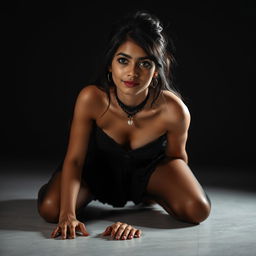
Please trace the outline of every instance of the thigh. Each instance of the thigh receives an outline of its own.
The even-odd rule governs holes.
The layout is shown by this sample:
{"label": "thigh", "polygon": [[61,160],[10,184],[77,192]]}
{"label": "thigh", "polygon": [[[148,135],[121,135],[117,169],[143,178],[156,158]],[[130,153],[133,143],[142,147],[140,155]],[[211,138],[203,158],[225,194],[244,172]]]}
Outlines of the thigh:
{"label": "thigh", "polygon": [[175,159],[167,163],[158,165],[154,172],[152,174],[150,178],[146,188],[147,194],[153,196],[160,205],[166,210],[170,213],[174,213],[177,215],[182,215],[184,219],[186,215],[203,215],[208,216],[210,207],[210,203],[209,199],[201,186],[188,166],[184,161],[179,159]]}
{"label": "thigh", "polygon": [[[51,178],[49,182],[41,187],[38,194],[38,206],[39,212],[44,214],[47,215],[49,214],[54,216],[58,216],[60,209],[60,194],[61,180],[61,176],[62,172],[58,170]],[[78,193],[76,205],[76,210],[86,205],[91,201],[92,201],[94,197],[86,183],[82,180],[81,185]]]}

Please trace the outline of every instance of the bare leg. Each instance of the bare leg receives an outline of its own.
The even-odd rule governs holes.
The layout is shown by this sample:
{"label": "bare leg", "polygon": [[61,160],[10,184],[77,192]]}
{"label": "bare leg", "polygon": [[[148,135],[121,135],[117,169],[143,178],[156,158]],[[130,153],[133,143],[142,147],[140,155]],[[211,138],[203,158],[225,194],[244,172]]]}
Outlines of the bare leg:
{"label": "bare leg", "polygon": [[[38,211],[41,217],[43,217],[47,222],[54,223],[58,223],[60,208],[60,192],[61,170],[54,175],[54,176],[50,182],[46,184],[41,187],[38,193],[38,198],[37,203]],[[76,208],[76,214],[82,206],[83,207],[84,207],[92,201],[94,197],[91,193],[87,185],[83,182],[81,182],[81,184],[77,199]]]}
{"label": "bare leg", "polygon": [[153,197],[157,203],[159,203],[169,214],[173,215],[180,220],[192,223],[199,223],[206,219],[210,213],[211,205],[210,201],[208,197],[197,180],[188,166],[183,160],[179,159],[174,159],[176,160],[169,161],[168,164],[162,165],[160,164],[152,174],[149,180],[147,187],[147,193]]}

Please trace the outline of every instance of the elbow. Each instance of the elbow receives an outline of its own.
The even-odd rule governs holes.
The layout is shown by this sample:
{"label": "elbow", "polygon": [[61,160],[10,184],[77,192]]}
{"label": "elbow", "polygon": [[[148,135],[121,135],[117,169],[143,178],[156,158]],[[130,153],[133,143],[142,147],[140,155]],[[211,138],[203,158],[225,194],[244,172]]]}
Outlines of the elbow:
{"label": "elbow", "polygon": [[183,160],[187,165],[188,163],[188,156],[186,152],[185,152],[181,155],[180,159]]}
{"label": "elbow", "polygon": [[181,160],[185,162],[187,165],[188,163],[188,158],[187,154],[183,154],[185,155],[177,156],[167,156],[167,154],[165,158],[166,162],[167,162],[175,160]]}
{"label": "elbow", "polygon": [[84,163],[83,160],[79,160],[75,158],[76,159],[71,158],[70,160],[70,158],[66,158],[64,161],[63,166],[69,166],[69,167],[81,169],[82,168]]}
{"label": "elbow", "polygon": [[83,168],[82,164],[75,161],[67,160],[65,160],[63,164],[62,171],[63,175],[62,176],[67,178],[68,176],[68,179],[73,178],[78,179],[76,180],[81,180]]}

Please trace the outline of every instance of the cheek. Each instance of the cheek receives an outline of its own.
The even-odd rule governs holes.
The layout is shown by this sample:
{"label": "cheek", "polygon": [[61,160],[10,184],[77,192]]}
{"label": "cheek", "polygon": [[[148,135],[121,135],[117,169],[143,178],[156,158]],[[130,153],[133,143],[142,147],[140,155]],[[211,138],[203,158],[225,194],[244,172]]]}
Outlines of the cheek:
{"label": "cheek", "polygon": [[123,72],[122,68],[119,68],[121,67],[114,64],[112,64],[112,74],[115,78],[116,77],[120,76]]}
{"label": "cheek", "polygon": [[152,79],[154,74],[154,70],[152,69],[150,70],[145,70],[144,74],[146,78],[147,77],[150,81]]}

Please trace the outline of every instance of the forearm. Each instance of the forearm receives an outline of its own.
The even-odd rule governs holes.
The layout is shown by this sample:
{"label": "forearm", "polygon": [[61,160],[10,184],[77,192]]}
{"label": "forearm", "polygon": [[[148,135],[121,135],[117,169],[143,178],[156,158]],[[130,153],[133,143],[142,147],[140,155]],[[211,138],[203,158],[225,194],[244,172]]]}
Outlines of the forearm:
{"label": "forearm", "polygon": [[70,215],[74,216],[76,215],[75,210],[76,212],[76,203],[81,181],[81,167],[69,162],[67,163],[64,162],[61,179],[60,198],[60,217],[64,215]]}

